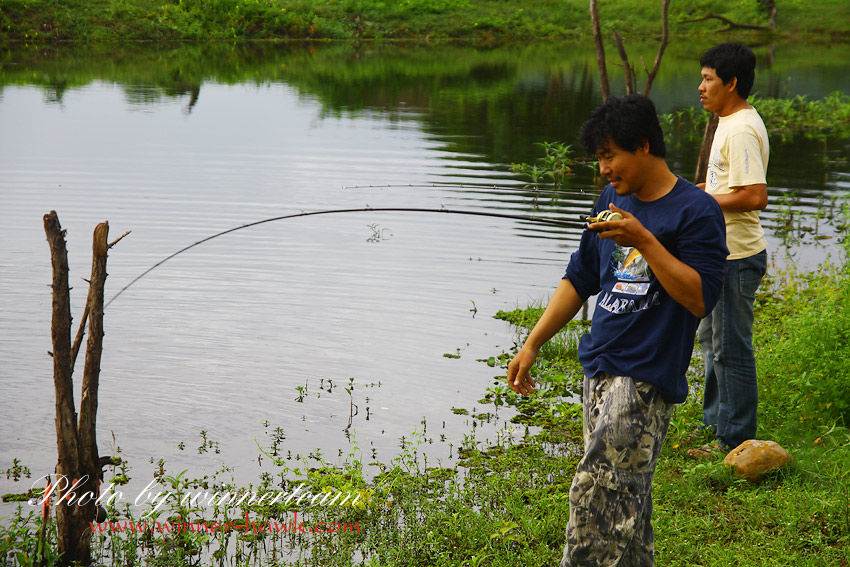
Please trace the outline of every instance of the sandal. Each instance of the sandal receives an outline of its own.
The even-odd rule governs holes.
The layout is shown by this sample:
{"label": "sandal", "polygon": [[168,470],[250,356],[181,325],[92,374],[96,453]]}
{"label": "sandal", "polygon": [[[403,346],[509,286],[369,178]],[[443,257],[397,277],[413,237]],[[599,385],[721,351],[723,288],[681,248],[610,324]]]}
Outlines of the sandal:
{"label": "sandal", "polygon": [[700,460],[712,458],[723,458],[728,452],[717,443],[705,444],[697,448],[688,449],[687,454],[691,457]]}

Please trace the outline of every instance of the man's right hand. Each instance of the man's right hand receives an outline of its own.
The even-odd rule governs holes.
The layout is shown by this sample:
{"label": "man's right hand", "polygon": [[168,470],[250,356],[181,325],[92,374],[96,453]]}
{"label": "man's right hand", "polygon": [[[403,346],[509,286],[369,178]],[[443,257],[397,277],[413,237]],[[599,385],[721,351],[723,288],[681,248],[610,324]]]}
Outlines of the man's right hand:
{"label": "man's right hand", "polygon": [[519,394],[528,395],[534,391],[536,384],[530,376],[529,371],[535,360],[538,355],[539,351],[526,346],[524,346],[517,354],[508,366],[507,380],[509,385],[514,392]]}

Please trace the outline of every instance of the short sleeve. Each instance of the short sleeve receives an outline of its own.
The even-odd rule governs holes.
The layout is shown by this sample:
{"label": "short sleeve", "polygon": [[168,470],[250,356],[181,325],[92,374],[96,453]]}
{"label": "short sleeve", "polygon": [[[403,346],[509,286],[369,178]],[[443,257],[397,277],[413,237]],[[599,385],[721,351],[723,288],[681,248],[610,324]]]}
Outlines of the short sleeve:
{"label": "short sleeve", "polygon": [[748,129],[731,136],[728,142],[728,154],[729,168],[728,187],[738,187],[755,184],[766,183],[766,172],[762,157],[762,143],[759,137],[752,131]]}

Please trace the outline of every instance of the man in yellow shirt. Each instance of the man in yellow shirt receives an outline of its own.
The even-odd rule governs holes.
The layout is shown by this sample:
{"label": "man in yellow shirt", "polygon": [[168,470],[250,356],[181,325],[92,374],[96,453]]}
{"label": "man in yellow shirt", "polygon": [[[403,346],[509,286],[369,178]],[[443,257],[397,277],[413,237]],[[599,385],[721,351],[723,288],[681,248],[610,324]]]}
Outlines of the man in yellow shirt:
{"label": "man in yellow shirt", "polygon": [[764,233],[759,221],[759,212],[768,205],[766,175],[769,156],[769,142],[763,120],[747,100],[754,81],[756,58],[750,49],[738,43],[724,43],[710,49],[700,58],[702,82],[699,86],[700,102],[706,110],[718,113],[719,122],[711,148],[705,190],[717,200],[724,214],[728,250],[723,291],[713,311],[701,321],[698,332],[706,366],[703,423],[715,430],[716,444],[701,447],[698,456],[727,451],[756,436],[758,389],[752,342],[753,304],[756,291],[766,270],[767,257]]}

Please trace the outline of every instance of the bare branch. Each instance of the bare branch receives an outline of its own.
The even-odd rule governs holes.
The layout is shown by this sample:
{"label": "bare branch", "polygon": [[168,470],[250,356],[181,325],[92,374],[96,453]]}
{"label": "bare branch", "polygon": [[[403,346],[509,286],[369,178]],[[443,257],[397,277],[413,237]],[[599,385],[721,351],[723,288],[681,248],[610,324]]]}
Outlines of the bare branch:
{"label": "bare branch", "polygon": [[[103,460],[98,456],[96,438],[97,389],[98,389],[103,332],[103,291],[106,275],[108,223],[100,223],[94,230],[92,275],[82,324],[72,346],[67,248],[56,211],[44,215],[44,228],[50,248],[53,275],[52,330],[57,445],[58,454],[55,509],[57,540],[60,556],[59,565],[88,565],[91,561],[91,520],[97,518],[97,505],[94,499],[74,501],[65,497],[70,489],[81,494],[98,494]],[[81,344],[87,319],[89,328],[79,421],[75,410],[72,378],[73,364]]]}
{"label": "bare branch", "polygon": [[71,369],[72,373],[78,355],[85,332],[85,328],[89,312],[89,304],[87,302],[81,319],[77,334],[76,334],[72,349],[71,362]]}
{"label": "bare branch", "polygon": [[723,16],[712,13],[709,14],[699,19],[689,20],[678,22],[681,24],[697,23],[711,19],[717,19],[727,24],[729,27],[719,31],[723,32],[735,29],[745,29],[765,31],[771,31],[771,28],[765,26],[745,24],[738,24]]}
{"label": "bare branch", "polygon": [[643,94],[648,96],[655,78],[658,72],[664,52],[669,42],[669,22],[668,13],[671,0],[664,0],[662,7],[662,40],[654,62],[652,70],[648,72],[647,78]]}
{"label": "bare branch", "polygon": [[773,0],[767,0],[764,2],[769,12],[770,19],[769,22],[770,27],[774,29],[777,27],[776,22],[777,8]]}
{"label": "bare branch", "polygon": [[111,243],[108,244],[107,248],[111,249],[116,244],[125,237],[129,235],[132,231],[127,231]]}
{"label": "bare branch", "polygon": [[634,94],[636,90],[634,72],[629,62],[627,54],[624,46],[622,37],[619,32],[615,32],[614,36],[618,51],[622,61],[625,75],[626,93],[628,95]]}

